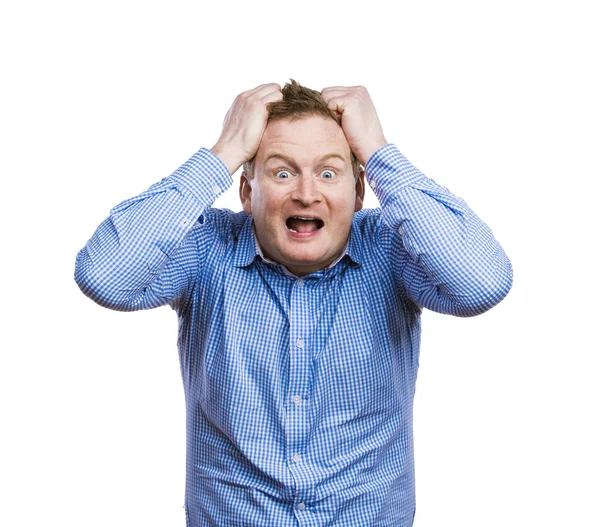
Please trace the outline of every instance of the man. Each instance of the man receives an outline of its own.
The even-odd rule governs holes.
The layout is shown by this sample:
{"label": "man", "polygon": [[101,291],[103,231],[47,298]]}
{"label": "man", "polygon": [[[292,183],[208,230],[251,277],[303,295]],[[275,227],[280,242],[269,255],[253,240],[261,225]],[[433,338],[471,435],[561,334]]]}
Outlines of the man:
{"label": "man", "polygon": [[[179,316],[178,346],[187,408],[187,466],[185,507],[188,526],[412,526],[415,509],[412,412],[420,344],[420,315],[423,308],[462,317],[473,316],[489,310],[506,296],[512,285],[512,265],[491,231],[461,200],[413,167],[394,145],[387,142],[369,94],[364,87],[331,87],[319,92],[302,87],[293,80],[282,89],[279,84],[265,84],[237,96],[225,119],[222,134],[211,150],[202,148],[176,171],[138,196],[117,204],[77,256],[75,278],[82,291],[100,305],[124,312],[170,304]],[[243,165],[239,191],[243,212],[211,208],[211,204],[232,182],[232,175]],[[382,208],[363,210],[365,176]]]}

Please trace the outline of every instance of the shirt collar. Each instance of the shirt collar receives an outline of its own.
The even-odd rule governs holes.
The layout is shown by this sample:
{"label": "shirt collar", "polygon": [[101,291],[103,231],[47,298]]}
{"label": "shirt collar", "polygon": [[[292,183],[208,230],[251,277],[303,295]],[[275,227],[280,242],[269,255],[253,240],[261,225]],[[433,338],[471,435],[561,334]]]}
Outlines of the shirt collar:
{"label": "shirt collar", "polygon": [[[252,215],[247,215],[246,221],[243,224],[238,236],[234,259],[234,266],[239,267],[243,267],[251,265],[257,256],[264,260],[265,262],[277,264],[268,259],[264,256],[260,247],[254,231]],[[334,267],[346,254],[354,264],[361,265],[362,257],[362,250],[357,236],[358,228],[355,222],[356,217],[354,216],[349,237],[341,256],[326,269]]]}

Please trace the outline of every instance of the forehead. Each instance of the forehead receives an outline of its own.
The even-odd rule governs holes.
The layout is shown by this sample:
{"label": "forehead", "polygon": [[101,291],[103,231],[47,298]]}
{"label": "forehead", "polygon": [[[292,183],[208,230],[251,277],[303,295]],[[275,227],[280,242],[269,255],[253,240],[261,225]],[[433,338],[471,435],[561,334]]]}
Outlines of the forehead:
{"label": "forehead", "polygon": [[351,151],[341,126],[331,119],[318,116],[311,116],[296,121],[280,120],[269,123],[265,130],[255,158],[258,164],[263,164],[267,158],[274,154],[281,154],[292,158],[300,164],[308,164],[322,157],[326,154],[337,154],[343,157],[347,164],[351,164]]}

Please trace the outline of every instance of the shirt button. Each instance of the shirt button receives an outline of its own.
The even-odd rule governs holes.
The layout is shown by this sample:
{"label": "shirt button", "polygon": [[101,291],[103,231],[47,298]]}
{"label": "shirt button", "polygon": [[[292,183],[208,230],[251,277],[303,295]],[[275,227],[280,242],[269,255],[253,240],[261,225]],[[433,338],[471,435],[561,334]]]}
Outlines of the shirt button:
{"label": "shirt button", "polygon": [[304,285],[304,281],[300,279],[296,281],[296,283],[298,287],[303,287]]}
{"label": "shirt button", "polygon": [[292,397],[293,402],[297,405],[300,405],[302,401],[302,400],[301,396],[297,395],[296,395]]}
{"label": "shirt button", "polygon": [[296,463],[300,462],[301,458],[302,457],[298,454],[295,454],[292,458],[292,460]]}
{"label": "shirt button", "polygon": [[303,348],[304,346],[304,342],[302,338],[299,338],[296,343],[297,347],[299,348]]}
{"label": "shirt button", "polygon": [[376,182],[373,178],[370,182],[370,184],[371,188],[375,189],[376,187]]}
{"label": "shirt button", "polygon": [[401,227],[398,228],[398,232],[402,237],[404,234],[404,229]]}
{"label": "shirt button", "polygon": [[301,510],[304,510],[305,508],[305,504],[302,502],[298,504],[297,508]]}
{"label": "shirt button", "polygon": [[217,184],[213,184],[212,187],[213,192],[216,194],[220,193],[221,192],[221,188]]}

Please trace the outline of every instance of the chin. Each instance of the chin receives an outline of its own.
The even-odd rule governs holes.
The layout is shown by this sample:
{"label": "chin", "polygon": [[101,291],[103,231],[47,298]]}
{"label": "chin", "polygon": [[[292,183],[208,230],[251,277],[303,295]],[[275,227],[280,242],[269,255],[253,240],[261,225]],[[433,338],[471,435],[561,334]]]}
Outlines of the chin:
{"label": "chin", "polygon": [[320,269],[329,265],[335,258],[329,257],[320,257],[312,255],[294,255],[293,259],[291,257],[287,259],[288,264],[295,267],[301,266],[313,268],[315,267]]}

